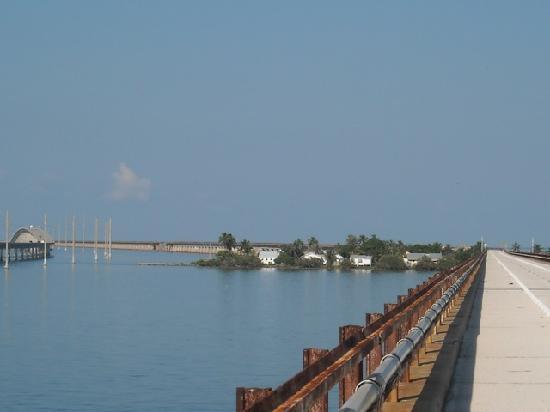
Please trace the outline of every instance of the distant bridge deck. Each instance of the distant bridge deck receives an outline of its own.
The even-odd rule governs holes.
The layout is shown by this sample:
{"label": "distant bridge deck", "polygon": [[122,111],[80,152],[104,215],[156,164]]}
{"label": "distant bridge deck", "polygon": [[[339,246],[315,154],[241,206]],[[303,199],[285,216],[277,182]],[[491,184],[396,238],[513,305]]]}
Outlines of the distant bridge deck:
{"label": "distant bridge deck", "polygon": [[[112,249],[123,250],[146,251],[176,252],[185,253],[204,253],[202,254],[215,253],[221,251],[226,250],[219,242],[200,241],[112,241]],[[281,248],[286,245],[285,243],[273,242],[251,242],[252,247],[258,250],[264,248]],[[75,242],[75,247],[84,247],[89,248],[94,247],[94,242],[89,240],[84,241],[80,240]],[[71,247],[73,242],[69,241],[57,240],[56,244],[63,247]],[[337,244],[321,244],[321,248],[334,248]],[[103,241],[98,241],[98,248],[102,248],[105,246]]]}
{"label": "distant bridge deck", "polygon": [[[43,259],[44,255],[44,243],[27,242],[25,243],[8,243],[8,247],[9,261],[12,262],[14,261]],[[1,243],[0,250],[0,262],[5,263],[6,250],[5,249],[5,243]],[[46,250],[46,256],[51,257],[51,249],[53,244],[48,242]]]}

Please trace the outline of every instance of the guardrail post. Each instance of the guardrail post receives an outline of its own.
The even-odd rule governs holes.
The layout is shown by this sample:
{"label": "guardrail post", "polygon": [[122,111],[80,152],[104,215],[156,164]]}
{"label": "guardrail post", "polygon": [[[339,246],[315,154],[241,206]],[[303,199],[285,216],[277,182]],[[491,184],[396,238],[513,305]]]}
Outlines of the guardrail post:
{"label": "guardrail post", "polygon": [[[398,340],[398,332],[399,331],[394,328],[391,333],[390,335],[385,338],[384,347],[384,354],[386,354],[390,352],[394,349],[396,344]],[[396,304],[387,303],[385,304],[384,305],[384,314],[386,314],[392,310],[398,305]]]}
{"label": "guardrail post", "polygon": [[[303,351],[303,368],[306,368],[320,359],[326,355],[330,351],[326,349],[312,348],[305,348]],[[309,412],[328,412],[328,392],[323,397],[319,399],[310,407]]]}
{"label": "guardrail post", "polygon": [[[373,372],[380,363],[382,356],[382,342],[378,338],[373,348],[369,353],[368,358],[368,366],[367,370],[369,374]],[[366,334],[369,335],[373,332],[370,328],[370,325],[380,319],[384,315],[381,313],[366,313]]]}
{"label": "guardrail post", "polygon": [[271,394],[273,388],[253,388],[237,387],[236,390],[236,412],[243,412],[252,406],[257,402],[263,399]]}
{"label": "guardrail post", "polygon": [[[351,371],[339,382],[339,406],[343,405],[348,398],[352,395],[357,385],[363,378],[363,362],[359,362],[359,364],[353,367]],[[357,325],[346,325],[339,328],[339,343],[342,343],[353,336],[357,336],[359,335],[364,336],[364,327]]]}
{"label": "guardrail post", "polygon": [[[396,329],[394,325],[390,334],[385,338],[384,345],[384,355],[391,352],[395,348],[397,343],[399,339],[399,327]],[[398,402],[398,383],[390,392],[388,396],[388,402]],[[398,304],[385,303],[384,306],[384,313],[386,314],[396,308]]]}

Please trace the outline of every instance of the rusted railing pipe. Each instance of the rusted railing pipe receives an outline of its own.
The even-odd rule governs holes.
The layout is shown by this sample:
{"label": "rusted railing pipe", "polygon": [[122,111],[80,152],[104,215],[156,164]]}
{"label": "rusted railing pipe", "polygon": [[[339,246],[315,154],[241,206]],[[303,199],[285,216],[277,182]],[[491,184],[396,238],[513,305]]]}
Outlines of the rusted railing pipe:
{"label": "rusted railing pipe", "polygon": [[416,326],[410,329],[406,337],[400,340],[392,352],[384,357],[379,365],[371,375],[358,384],[355,392],[344,404],[338,412],[365,412],[382,403],[384,399],[385,394],[391,383],[395,382],[401,375],[402,368],[407,366],[406,362],[416,347],[437,320],[440,315],[458,291],[477,265],[475,264],[456,280],[454,284],[445,291],[440,299],[433,304],[418,321]]}

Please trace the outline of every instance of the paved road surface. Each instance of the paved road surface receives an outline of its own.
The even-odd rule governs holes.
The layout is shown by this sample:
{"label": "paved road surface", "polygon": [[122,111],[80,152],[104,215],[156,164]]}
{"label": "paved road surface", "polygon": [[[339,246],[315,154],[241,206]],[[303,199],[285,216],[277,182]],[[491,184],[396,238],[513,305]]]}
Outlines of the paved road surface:
{"label": "paved road surface", "polygon": [[550,264],[509,255],[491,250],[488,254],[485,278],[478,290],[472,314],[457,363],[445,410],[451,412],[462,411],[550,411]]}

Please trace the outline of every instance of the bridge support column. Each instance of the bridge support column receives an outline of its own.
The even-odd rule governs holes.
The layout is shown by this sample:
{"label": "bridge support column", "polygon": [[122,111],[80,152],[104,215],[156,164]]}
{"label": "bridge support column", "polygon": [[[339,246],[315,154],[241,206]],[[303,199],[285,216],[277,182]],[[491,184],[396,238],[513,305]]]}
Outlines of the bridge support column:
{"label": "bridge support column", "polygon": [[[394,328],[390,334],[385,338],[384,343],[384,355],[388,354],[395,348],[397,343],[399,339],[399,328]],[[388,398],[388,402],[397,402],[399,399],[398,388],[397,384],[394,389],[389,393]],[[384,304],[384,313],[386,314],[396,308],[398,304],[386,303],[388,304]]]}
{"label": "bridge support column", "polygon": [[236,412],[242,412],[253,405],[257,402],[265,398],[271,394],[273,388],[250,388],[238,387],[236,390]]}
{"label": "bridge support column", "polygon": [[[363,378],[363,362],[359,362],[359,364],[352,369],[339,383],[339,405],[342,406],[345,402],[353,393],[357,385]],[[354,337],[364,337],[364,328],[359,325],[346,325],[339,328],[339,343],[341,344],[348,339]]]}
{"label": "bridge support column", "polygon": [[[370,352],[368,356],[368,365],[367,372],[368,374],[373,373],[377,366],[380,364],[382,356],[382,340],[377,338],[374,348]],[[365,321],[366,325],[366,333],[368,336],[371,332],[370,325],[380,319],[384,315],[381,313],[367,313]]]}
{"label": "bridge support column", "polygon": [[[398,339],[398,330],[394,329],[390,335],[385,338],[384,351],[384,355],[391,352],[395,347],[397,343]],[[394,309],[398,305],[396,304],[387,303],[385,304],[384,305],[384,314],[386,314]]]}
{"label": "bridge support column", "polygon": [[[326,355],[329,351],[328,349],[310,348],[305,348],[303,351],[303,368],[306,368],[320,359]],[[309,408],[309,412],[328,412],[328,392],[323,397],[319,399]]]}

